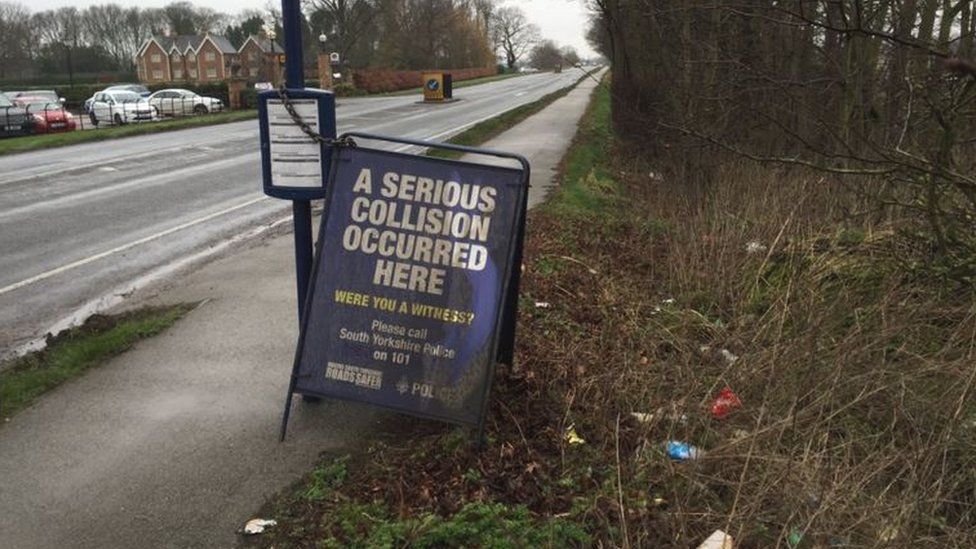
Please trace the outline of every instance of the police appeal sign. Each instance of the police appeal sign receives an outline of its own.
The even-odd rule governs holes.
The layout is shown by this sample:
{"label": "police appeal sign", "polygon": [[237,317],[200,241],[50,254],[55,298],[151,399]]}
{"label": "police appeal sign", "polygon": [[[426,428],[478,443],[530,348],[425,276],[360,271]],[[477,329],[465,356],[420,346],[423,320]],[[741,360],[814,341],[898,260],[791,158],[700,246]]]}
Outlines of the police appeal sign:
{"label": "police appeal sign", "polygon": [[346,148],[336,154],[302,334],[297,355],[295,386],[297,392],[368,402],[424,416],[466,423],[479,423],[495,357],[502,305],[511,275],[514,240],[525,189],[522,170],[474,164],[360,148]]}

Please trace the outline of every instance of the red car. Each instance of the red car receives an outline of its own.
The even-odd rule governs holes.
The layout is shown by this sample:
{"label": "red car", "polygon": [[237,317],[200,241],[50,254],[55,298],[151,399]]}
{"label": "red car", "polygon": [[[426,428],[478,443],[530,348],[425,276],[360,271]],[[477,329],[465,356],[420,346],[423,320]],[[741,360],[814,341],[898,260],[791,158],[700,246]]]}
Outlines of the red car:
{"label": "red car", "polygon": [[32,133],[50,133],[74,131],[77,127],[76,118],[63,107],[61,100],[54,91],[24,91],[22,92],[8,92],[7,95],[15,105],[24,107],[32,119]]}

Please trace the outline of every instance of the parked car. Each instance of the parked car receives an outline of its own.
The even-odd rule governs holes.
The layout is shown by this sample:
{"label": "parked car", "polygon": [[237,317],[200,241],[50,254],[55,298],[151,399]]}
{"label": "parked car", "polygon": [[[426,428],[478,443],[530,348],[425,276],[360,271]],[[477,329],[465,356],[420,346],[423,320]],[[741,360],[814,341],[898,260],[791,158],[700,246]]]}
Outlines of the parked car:
{"label": "parked car", "polygon": [[[102,90],[102,92],[111,91],[131,91],[137,93],[142,97],[147,98],[152,94],[145,86],[138,84],[118,84],[116,85],[109,86]],[[91,113],[91,106],[94,101],[94,95],[85,101],[83,107],[86,113]]]}
{"label": "parked car", "polygon": [[168,116],[179,116],[193,114],[199,115],[222,111],[224,106],[221,100],[216,98],[201,96],[191,91],[183,89],[164,89],[156,92],[149,96],[148,100],[159,115]]}
{"label": "parked car", "polygon": [[95,94],[89,114],[92,124],[97,126],[103,122],[114,125],[121,125],[133,122],[145,122],[157,119],[155,112],[147,100],[136,93],[131,91],[105,91]]}
{"label": "parked car", "polygon": [[31,119],[24,108],[16,105],[4,94],[0,92],[0,137],[23,135],[29,134],[31,129]]}
{"label": "parked car", "polygon": [[64,108],[64,99],[59,97],[56,92],[47,90],[31,90],[33,91],[10,92],[5,93],[15,105],[25,108],[32,120],[32,133],[48,133],[74,131],[77,127],[76,117]]}

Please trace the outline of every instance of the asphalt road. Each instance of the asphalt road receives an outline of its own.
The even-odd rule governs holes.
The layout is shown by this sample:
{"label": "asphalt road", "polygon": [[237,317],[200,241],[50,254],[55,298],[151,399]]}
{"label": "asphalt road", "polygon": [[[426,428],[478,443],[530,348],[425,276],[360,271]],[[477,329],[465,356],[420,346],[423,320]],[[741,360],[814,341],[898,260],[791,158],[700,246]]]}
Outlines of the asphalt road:
{"label": "asphalt road", "polygon": [[[19,349],[47,333],[120,301],[136,287],[167,275],[190,261],[236,246],[247,233],[290,214],[290,203],[265,197],[261,191],[256,121],[246,121],[0,157],[0,355]],[[339,132],[355,130],[421,139],[443,140],[471,125],[573,83],[582,73],[576,69],[557,74],[536,74],[458,89],[456,95],[461,101],[440,105],[423,105],[413,96],[342,99],[336,112]]]}

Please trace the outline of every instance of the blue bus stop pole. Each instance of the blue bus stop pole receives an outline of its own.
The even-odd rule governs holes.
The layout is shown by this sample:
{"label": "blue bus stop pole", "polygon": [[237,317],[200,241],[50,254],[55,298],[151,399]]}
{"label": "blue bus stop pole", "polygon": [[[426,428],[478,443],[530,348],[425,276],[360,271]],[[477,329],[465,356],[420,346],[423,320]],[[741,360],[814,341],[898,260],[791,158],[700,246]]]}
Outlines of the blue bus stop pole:
{"label": "blue bus stop pole", "polygon": [[[298,307],[298,318],[301,325],[311,272],[313,256],[311,204],[307,199],[293,200],[293,217]],[[300,0],[282,0],[282,11],[285,58],[286,85],[288,89],[304,89],[304,73],[302,39],[302,20],[300,8]]]}
{"label": "blue bus stop pole", "polygon": [[[303,327],[304,308],[309,289],[313,259],[311,202],[307,199],[295,199],[293,203],[293,221],[296,269],[297,298],[299,327]],[[302,31],[302,16],[300,8],[300,0],[282,0],[282,19],[286,60],[285,67],[285,83],[287,89],[304,89],[304,73]],[[284,439],[293,389],[294,380],[290,389],[281,431],[281,439]],[[303,401],[312,403],[321,401],[318,397],[303,394]]]}

